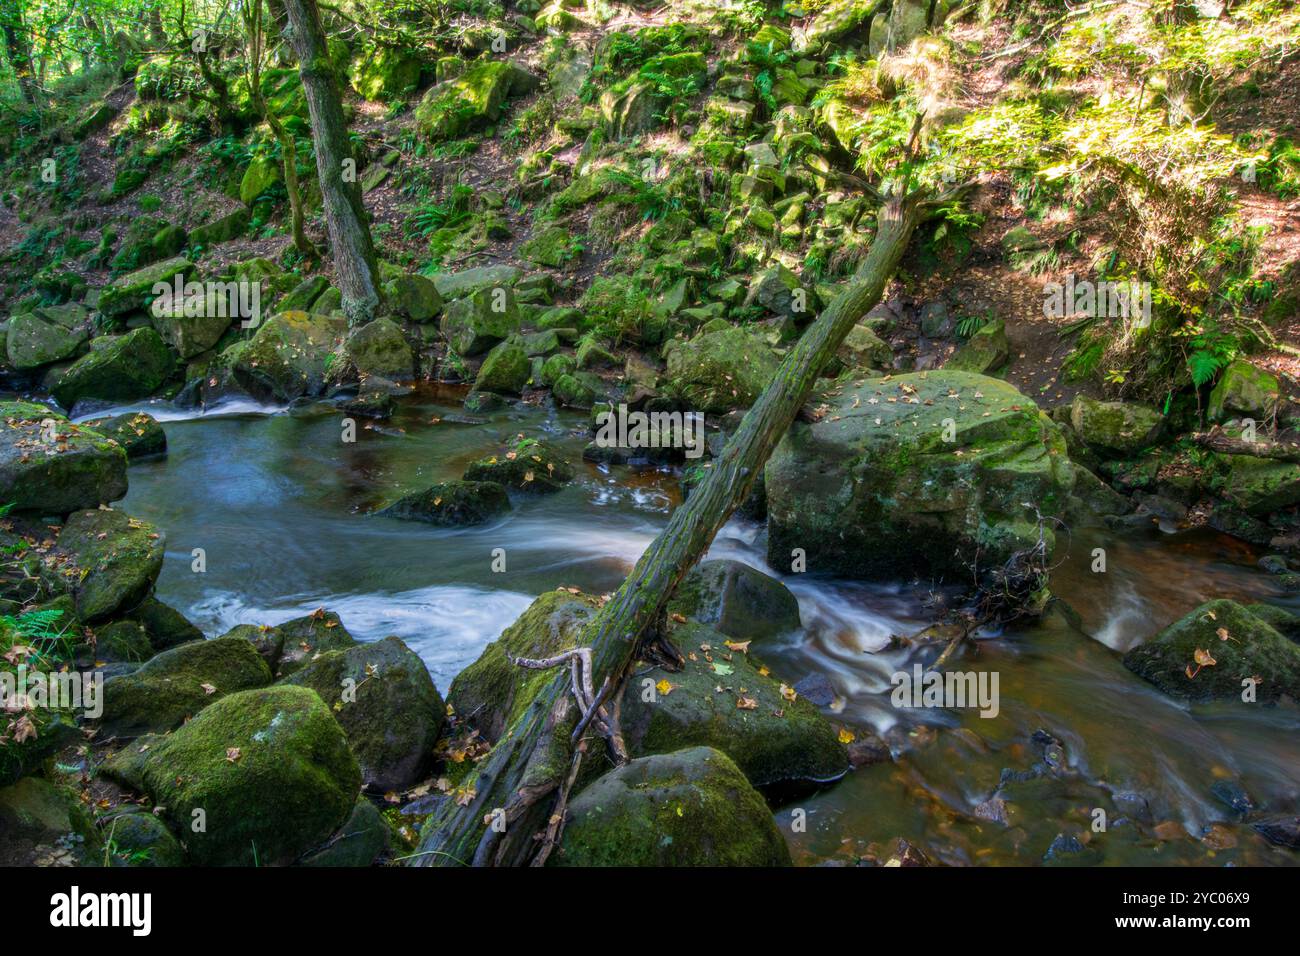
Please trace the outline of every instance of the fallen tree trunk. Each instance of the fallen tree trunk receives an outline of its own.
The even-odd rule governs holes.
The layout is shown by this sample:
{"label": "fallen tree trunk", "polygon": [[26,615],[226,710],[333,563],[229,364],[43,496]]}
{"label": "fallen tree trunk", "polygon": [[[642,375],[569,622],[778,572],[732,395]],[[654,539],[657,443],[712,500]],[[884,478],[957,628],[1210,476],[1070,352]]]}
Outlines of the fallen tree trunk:
{"label": "fallen tree trunk", "polygon": [[[543,861],[560,837],[567,786],[571,786],[587,741],[570,742],[575,730],[582,731],[605,700],[616,718],[622,682],[638,658],[644,639],[656,635],[667,602],[677,585],[707,550],[718,530],[747,496],[769,456],[811,394],[820,373],[854,325],[879,301],[917,225],[942,202],[914,193],[903,198],[888,198],[877,214],[877,235],[852,281],[807,330],[785,359],[703,480],[639,559],[634,570],[587,630],[592,662],[587,684],[600,690],[586,717],[580,713],[566,675],[558,676],[504,735],[468,780],[472,785],[459,802],[448,800],[426,823],[414,861],[418,865],[522,865]],[[548,797],[558,792],[558,806]]]}
{"label": "fallen tree trunk", "polygon": [[1226,454],[1251,456],[1291,463],[1300,463],[1300,444],[1276,441],[1264,438],[1259,438],[1253,441],[1233,438],[1224,433],[1216,427],[1212,432],[1195,434],[1192,439],[1203,447]]}

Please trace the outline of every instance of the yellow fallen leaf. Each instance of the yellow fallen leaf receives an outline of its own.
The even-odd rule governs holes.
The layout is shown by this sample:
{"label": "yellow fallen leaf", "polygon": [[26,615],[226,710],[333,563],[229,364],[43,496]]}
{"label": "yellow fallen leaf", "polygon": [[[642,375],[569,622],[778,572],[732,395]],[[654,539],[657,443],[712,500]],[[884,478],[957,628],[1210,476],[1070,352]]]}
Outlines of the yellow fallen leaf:
{"label": "yellow fallen leaf", "polygon": [[842,727],[839,731],[838,738],[840,743],[846,745],[851,743],[856,739],[854,734],[846,728]]}
{"label": "yellow fallen leaf", "polygon": [[723,641],[727,648],[735,652],[743,653],[747,654],[748,649],[751,642],[752,641],[748,640],[741,642],[734,642],[730,640]]}
{"label": "yellow fallen leaf", "polygon": [[667,679],[662,679],[655,685],[657,691],[661,696],[665,696],[671,693],[674,687]]}

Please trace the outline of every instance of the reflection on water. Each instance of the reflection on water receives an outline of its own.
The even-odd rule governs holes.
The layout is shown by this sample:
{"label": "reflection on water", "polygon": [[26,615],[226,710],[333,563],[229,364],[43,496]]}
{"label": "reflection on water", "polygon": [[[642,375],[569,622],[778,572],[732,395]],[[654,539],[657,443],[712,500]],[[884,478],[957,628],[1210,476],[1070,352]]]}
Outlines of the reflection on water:
{"label": "reflection on water", "polygon": [[[834,684],[836,722],[884,733],[898,760],[855,771],[837,786],[799,802],[810,820],[807,833],[786,833],[799,862],[853,861],[901,836],[949,863],[1038,863],[1059,833],[1088,843],[1083,860],[1110,864],[1294,862],[1294,855],[1268,847],[1209,793],[1216,781],[1233,780],[1271,810],[1294,810],[1300,797],[1300,716],[1286,708],[1185,707],[1166,698],[1123,669],[1118,655],[1209,597],[1280,601],[1270,579],[1253,571],[1254,554],[1238,542],[1209,534],[1116,536],[1103,532],[1077,533],[1052,585],[1077,613],[1078,628],[1063,615],[979,643],[954,666],[1000,674],[1001,714],[991,721],[966,712],[896,710],[889,701],[890,675],[936,653],[891,641],[929,623],[932,596],[927,582],[860,583],[782,574],[766,565],[761,526],[736,519],[718,535],[709,557],[737,558],[783,578],[799,599],[804,629],[755,650],[789,683],[816,671]],[[169,542],[159,593],[212,635],[239,623],[275,623],[324,605],[336,611],[360,640],[399,634],[425,659],[441,689],[540,592],[564,585],[601,593],[615,589],[680,498],[672,474],[580,466],[578,481],[554,496],[514,498],[514,511],[492,525],[450,530],[376,517],[370,513],[399,494],[459,476],[469,462],[522,433],[555,441],[577,462],[585,436],[585,418],[523,405],[471,421],[452,397],[431,393],[408,402],[382,428],[360,428],[355,444],[342,442],[343,413],[326,405],[276,414],[246,404],[215,409],[202,416],[153,405],[147,410],[168,423],[169,457],[133,466],[125,509],[162,526]],[[1090,824],[1097,807],[1107,813],[1108,832],[1093,835]],[[1099,546],[1106,550],[1106,573],[1092,573],[1091,554]],[[205,549],[206,573],[190,570],[195,547]],[[506,573],[492,571],[492,551],[505,549]]]}

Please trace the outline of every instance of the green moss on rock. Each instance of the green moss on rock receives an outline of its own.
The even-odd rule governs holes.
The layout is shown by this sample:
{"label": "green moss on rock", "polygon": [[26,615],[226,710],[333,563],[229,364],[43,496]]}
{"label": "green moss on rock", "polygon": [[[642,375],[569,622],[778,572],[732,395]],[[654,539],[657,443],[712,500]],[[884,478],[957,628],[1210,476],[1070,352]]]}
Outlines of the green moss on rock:
{"label": "green moss on rock", "polygon": [[561,851],[551,858],[556,865],[589,866],[789,866],[789,850],[762,798],[727,756],[704,746],[668,754],[638,758],[598,779],[571,800]]}
{"label": "green moss on rock", "polygon": [[[1242,700],[1245,679],[1259,677],[1254,693],[1260,702],[1274,703],[1284,696],[1300,701],[1300,646],[1286,638],[1268,622],[1232,600],[1217,599],[1205,603],[1123,656],[1124,666],[1171,696],[1200,703],[1215,700]],[[1214,663],[1197,664],[1197,652],[1207,653]]]}
{"label": "green moss on rock", "polygon": [[434,747],[445,720],[445,706],[422,660],[394,635],[377,642],[324,653],[284,680],[285,684],[308,687],[316,691],[334,713],[360,766],[363,786],[378,793],[407,789],[422,779],[432,765]]}
{"label": "green moss on rock", "polygon": [[380,511],[381,515],[400,519],[421,521],[440,526],[465,526],[481,524],[509,511],[510,505],[506,487],[494,481],[449,481],[436,484],[427,489],[407,495]]}
{"label": "green moss on rock", "polygon": [[[15,511],[60,515],[120,499],[127,493],[126,454],[120,447],[92,428],[71,423],[61,414],[45,406],[27,402],[0,402],[0,420],[5,426],[0,432],[0,501],[10,504]],[[55,441],[46,440],[52,433]]]}
{"label": "green moss on rock", "polygon": [[251,643],[236,637],[223,637],[208,641],[198,641],[176,647],[158,654],[132,673],[110,678],[104,685],[104,706],[101,724],[104,734],[128,737],[171,730],[228,694],[270,684],[270,671]]}
{"label": "green moss on rock", "polygon": [[[137,771],[143,787],[175,830],[185,833],[189,856],[198,865],[281,865],[291,863],[328,839],[352,815],[362,776],[337,720],[315,692],[303,687],[277,686],[235,693],[219,700],[173,734],[151,741],[147,757]],[[196,811],[201,811],[204,828],[195,828]],[[116,760],[105,766],[110,775],[116,770]],[[125,768],[127,778],[135,777],[130,767]]]}

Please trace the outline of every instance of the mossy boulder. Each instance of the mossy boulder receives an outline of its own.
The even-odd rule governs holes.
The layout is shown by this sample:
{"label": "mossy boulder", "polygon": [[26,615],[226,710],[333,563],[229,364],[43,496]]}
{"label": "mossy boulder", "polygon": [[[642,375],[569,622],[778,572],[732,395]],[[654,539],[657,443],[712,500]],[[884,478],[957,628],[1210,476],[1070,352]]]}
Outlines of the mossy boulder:
{"label": "mossy boulder", "polygon": [[1223,421],[1235,417],[1247,417],[1261,423],[1271,418],[1277,409],[1280,395],[1280,387],[1277,377],[1243,360],[1235,360],[1226,367],[1211,393],[1207,409],[1207,415],[1211,421]]}
{"label": "mossy boulder", "polygon": [[1005,366],[1010,356],[1010,348],[1003,321],[999,319],[984,324],[944,365],[945,370],[965,371],[980,374],[991,374]]}
{"label": "mossy boulder", "polygon": [[526,611],[495,640],[487,646],[477,660],[462,671],[452,682],[447,699],[457,713],[466,716],[487,740],[496,741],[518,718],[541,690],[554,678],[554,672],[522,669],[511,663],[511,658],[545,658],[577,645],[579,637],[600,606],[594,597],[558,590],[541,594]]}
{"label": "mossy boulder", "polygon": [[524,439],[517,442],[506,451],[471,463],[464,474],[464,480],[476,482],[495,482],[518,491],[545,493],[558,491],[575,477],[573,467],[559,452],[547,443],[531,439]]}
{"label": "mossy boulder", "polygon": [[850,369],[869,369],[888,370],[893,366],[893,350],[868,326],[860,324],[852,328],[837,351],[836,356],[844,367]]}
{"label": "mossy boulder", "polygon": [[805,322],[811,319],[815,310],[815,295],[804,289],[798,276],[787,267],[778,264],[758,273],[751,282],[744,301],[744,305],[760,307],[772,313]]}
{"label": "mossy boulder", "polygon": [[512,339],[497,344],[486,356],[477,374],[474,386],[475,390],[508,395],[520,395],[531,379],[531,363],[525,350],[518,341]]}
{"label": "mossy boulder", "polygon": [[222,637],[181,645],[157,654],[132,673],[111,677],[103,687],[104,705],[101,723],[103,736],[132,737],[147,733],[165,733],[229,694],[269,685],[272,672],[250,642],[237,637]]}
{"label": "mossy boulder", "polygon": [[154,656],[155,652],[143,627],[138,622],[127,620],[118,620],[109,623],[97,629],[94,635],[93,659],[97,661],[114,662],[130,662],[141,663]]}
{"label": "mossy boulder", "polygon": [[167,447],[166,435],[160,423],[152,416],[144,412],[130,412],[119,415],[87,422],[88,426],[117,443],[126,453],[130,461],[165,454]]}
{"label": "mossy boulder", "polygon": [[[814,423],[795,422],[772,456],[765,469],[770,565],[789,568],[796,547],[806,556],[808,568],[850,577],[893,578],[909,572],[969,579],[971,567],[997,568],[1014,552],[1037,543],[1039,534],[1034,507],[1045,516],[1057,516],[1067,506],[1076,476],[1061,431],[1030,399],[998,379],[948,370],[864,380],[860,385],[837,386],[812,401],[826,412]],[[1044,532],[1049,548],[1055,543],[1050,526]]]}
{"label": "mossy boulder", "polygon": [[100,838],[89,813],[73,794],[42,778],[27,777],[0,789],[0,832],[4,837],[0,842],[0,867],[95,865],[100,857]]}
{"label": "mossy boulder", "polygon": [[109,848],[109,864],[115,867],[142,867],[149,868],[182,866],[185,862],[184,848],[162,820],[153,813],[142,809],[118,814],[103,829]]}
{"label": "mossy boulder", "polygon": [[166,540],[153,526],[117,510],[95,509],[75,512],[68,519],[57,538],[58,573],[66,579],[80,620],[91,625],[133,608],[149,593],[161,570]]}
{"label": "mossy boulder", "polygon": [[1223,496],[1234,505],[1252,515],[1262,517],[1300,502],[1300,464],[1243,455],[1224,456],[1228,463],[1228,471],[1222,490]]}
{"label": "mossy boulder", "polygon": [[496,59],[477,62],[457,76],[436,84],[426,92],[415,110],[416,129],[424,136],[434,142],[457,138],[473,129],[497,121],[508,97],[528,92],[537,87],[538,79],[522,67],[509,61]]}
{"label": "mossy boulder", "polygon": [[1236,602],[1220,599],[1205,603],[1124,656],[1123,665],[1170,696],[1195,702],[1242,700],[1247,678],[1259,678],[1254,690],[1258,702],[1273,703],[1284,697],[1300,701],[1300,647],[1262,618]]}
{"label": "mossy boulder", "polygon": [[223,636],[236,637],[251,642],[277,679],[294,673],[319,654],[334,650],[347,649],[357,645],[355,638],[346,630],[337,614],[321,608],[307,615],[292,619],[276,626],[239,625]]}
{"label": "mossy boulder", "polygon": [[520,330],[520,312],[510,286],[499,285],[482,288],[463,298],[452,301],[445,307],[440,326],[441,331],[451,348],[459,355],[469,357],[481,355]]}
{"label": "mossy boulder", "polygon": [[434,282],[424,276],[416,274],[404,274],[388,281],[385,286],[385,296],[388,306],[396,313],[419,323],[428,322],[439,314],[443,307],[443,300]]}
{"label": "mossy boulder", "polygon": [[130,272],[155,262],[175,256],[184,248],[186,241],[185,229],[155,217],[143,216],[131,221],[126,230],[119,248],[110,265],[114,273]]}
{"label": "mossy boulder", "polygon": [[691,570],[679,585],[669,603],[668,612],[680,614],[738,640],[765,639],[788,633],[802,627],[797,599],[782,582],[740,561],[724,559],[704,561]]}
{"label": "mossy boulder", "polygon": [[1070,408],[1070,423],[1079,438],[1094,451],[1107,456],[1128,456],[1147,448],[1158,438],[1163,426],[1163,416],[1155,409],[1135,403],[1117,401],[1103,402],[1080,395],[1075,398]]}
{"label": "mossy boulder", "polygon": [[772,378],[778,366],[778,360],[765,341],[757,335],[735,327],[700,334],[676,346],[668,354],[664,391],[690,410],[708,413],[723,413],[732,409],[750,407]]}
{"label": "mossy boulder", "polygon": [[277,160],[269,157],[259,157],[252,160],[243,174],[239,189],[239,197],[241,201],[250,206],[283,180],[282,164]]}
{"label": "mossy boulder", "polygon": [[246,346],[240,347],[230,366],[232,377],[238,385],[254,397],[266,400],[289,401],[306,396],[320,395],[326,387],[331,357],[342,341],[346,330],[345,319],[300,311],[280,312],[264,322]]}
{"label": "mossy boulder", "polygon": [[303,279],[291,288],[277,304],[280,312],[321,312],[324,310],[314,307],[319,299],[331,288],[327,277],[323,275],[315,275]]}
{"label": "mossy boulder", "polygon": [[582,409],[591,409],[603,391],[603,382],[592,372],[572,372],[559,375],[552,383],[552,395],[556,403],[564,407]]}
{"label": "mossy boulder", "polygon": [[536,264],[553,268],[561,268],[577,257],[577,252],[574,246],[574,231],[569,227],[557,225],[542,230],[521,245],[519,251],[520,256]]}
{"label": "mossy boulder", "polygon": [[573,866],[789,866],[789,850],[761,796],[725,754],[704,746],[671,753],[639,758],[599,778],[571,800],[561,850],[551,858],[555,864]]}
{"label": "mossy boulder", "polygon": [[379,811],[369,800],[362,796],[357,801],[352,813],[339,830],[323,847],[310,853],[301,859],[299,865],[309,867],[369,867],[387,847],[389,840],[389,830],[388,825]]}
{"label": "mossy boulder", "polygon": [[449,481],[436,484],[427,489],[406,495],[380,511],[381,515],[406,520],[421,521],[440,526],[467,526],[485,523],[509,511],[510,505],[506,487],[494,481]]}
{"label": "mossy boulder", "polygon": [[177,610],[153,597],[148,597],[131,611],[132,619],[140,623],[155,651],[165,650],[193,641],[205,639],[203,633]]}
{"label": "mossy boulder", "polygon": [[127,492],[127,457],[122,448],[94,429],[69,422],[64,416],[44,406],[26,402],[0,402],[0,420],[5,426],[0,432],[0,501],[10,504],[15,511],[60,515],[121,499]]}
{"label": "mossy boulder", "polygon": [[71,328],[47,320],[36,312],[14,316],[9,320],[6,335],[6,353],[10,364],[18,371],[28,371],[76,356],[89,336],[89,329],[83,325]]}
{"label": "mossy boulder", "polygon": [[603,92],[597,104],[603,128],[612,140],[621,140],[651,131],[661,124],[663,112],[667,103],[650,82],[634,82],[630,84],[617,84]]}
{"label": "mossy boulder", "polygon": [[221,243],[235,239],[246,233],[251,221],[251,215],[247,209],[238,208],[228,214],[196,228],[191,231],[189,238],[190,246],[206,249]]}
{"label": "mossy boulder", "polygon": [[107,772],[148,794],[177,832],[183,833],[190,858],[198,865],[282,865],[291,863],[327,840],[353,813],[362,775],[338,722],[314,690],[284,685],[226,695],[171,735],[150,741],[147,754],[133,753],[141,744],[131,745],[106,765]]}
{"label": "mossy boulder", "polygon": [[411,91],[418,85],[422,69],[421,59],[410,50],[384,45],[364,45],[357,53],[352,62],[349,77],[352,88],[365,99],[376,101],[387,101]]}
{"label": "mossy boulder", "polygon": [[451,273],[440,273],[434,276],[432,280],[436,289],[443,299],[448,301],[470,297],[483,290],[513,287],[523,275],[523,271],[519,267],[507,264],[482,266]]}
{"label": "mossy boulder", "polygon": [[377,318],[353,330],[348,336],[345,347],[347,358],[363,381],[371,376],[396,381],[409,381],[414,377],[415,361],[414,354],[401,329],[395,322],[386,318]]}
{"label": "mossy boulder", "polygon": [[380,641],[321,654],[285,680],[285,684],[312,688],[329,705],[344,731],[361,770],[363,787],[378,792],[407,789],[422,779],[432,765],[434,747],[446,717],[445,705],[421,659],[394,635]]}
{"label": "mossy boulder", "polygon": [[177,275],[188,278],[193,271],[195,265],[185,258],[177,256],[147,266],[119,277],[101,290],[97,306],[105,316],[114,317],[144,308],[154,297],[153,287],[159,283],[173,283]]}
{"label": "mossy boulder", "polygon": [[168,381],[176,369],[176,357],[153,328],[143,327],[109,340],[101,348],[92,343],[92,350],[58,376],[51,389],[56,400],[67,409],[84,399],[124,402],[147,397]]}
{"label": "mossy boulder", "polygon": [[775,679],[761,661],[751,656],[748,639],[730,642],[724,633],[691,622],[674,630],[672,639],[686,658],[682,671],[670,672],[658,667],[638,674],[637,683],[624,697],[622,724],[629,752],[635,756],[671,752],[686,746],[708,746],[728,754],[754,786],[809,786],[828,783],[844,775],[849,767],[847,752],[836,729],[815,706]]}

